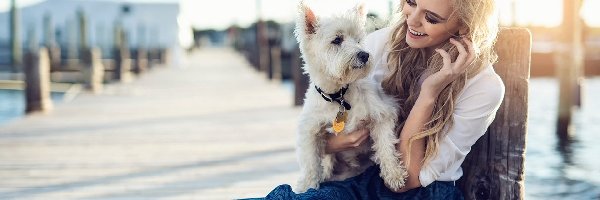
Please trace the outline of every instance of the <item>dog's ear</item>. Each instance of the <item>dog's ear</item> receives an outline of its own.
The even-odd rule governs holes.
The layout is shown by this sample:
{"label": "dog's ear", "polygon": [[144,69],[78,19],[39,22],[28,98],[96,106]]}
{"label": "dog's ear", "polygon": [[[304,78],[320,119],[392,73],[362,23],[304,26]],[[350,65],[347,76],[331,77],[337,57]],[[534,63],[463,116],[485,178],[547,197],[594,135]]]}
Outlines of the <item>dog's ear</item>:
{"label": "dog's ear", "polygon": [[316,33],[317,25],[317,18],[313,11],[303,2],[305,1],[300,1],[299,8],[299,14],[296,26],[297,26],[297,30],[295,31],[300,31],[302,32],[297,34],[308,35]]}
{"label": "dog's ear", "polygon": [[362,16],[366,16],[367,12],[367,10],[366,6],[364,2],[361,2],[359,3],[355,6],[353,10],[358,14],[356,15]]}
{"label": "dog's ear", "polygon": [[364,25],[366,22],[367,13],[367,9],[365,3],[363,2],[361,2],[357,4],[352,10],[356,15],[360,23]]}

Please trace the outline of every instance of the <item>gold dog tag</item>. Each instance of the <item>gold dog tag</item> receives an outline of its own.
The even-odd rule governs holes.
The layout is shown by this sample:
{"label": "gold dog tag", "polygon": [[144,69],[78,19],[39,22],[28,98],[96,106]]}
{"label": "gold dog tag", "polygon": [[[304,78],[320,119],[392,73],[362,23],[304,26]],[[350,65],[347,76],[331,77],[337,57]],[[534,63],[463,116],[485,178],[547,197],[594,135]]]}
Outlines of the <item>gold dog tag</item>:
{"label": "gold dog tag", "polygon": [[333,128],[334,132],[336,135],[341,132],[342,132],[345,126],[345,124],[347,117],[347,112],[343,111],[337,113],[336,117],[333,122]]}

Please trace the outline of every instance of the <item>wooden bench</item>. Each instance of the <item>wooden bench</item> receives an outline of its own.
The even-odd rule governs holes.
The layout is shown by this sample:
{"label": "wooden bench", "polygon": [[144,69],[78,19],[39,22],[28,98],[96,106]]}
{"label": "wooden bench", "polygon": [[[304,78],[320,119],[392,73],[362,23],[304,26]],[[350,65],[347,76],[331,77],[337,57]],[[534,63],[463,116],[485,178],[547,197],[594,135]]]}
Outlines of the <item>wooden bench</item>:
{"label": "wooden bench", "polygon": [[458,185],[461,189],[466,199],[475,199],[479,200],[486,199],[524,199],[524,164],[528,114],[528,86],[530,74],[531,42],[531,33],[526,28],[504,28],[500,31],[495,48],[498,55],[498,62],[494,66],[495,70],[503,80],[506,89],[504,99],[498,111],[494,120],[488,129],[485,135],[480,138],[473,147],[462,165],[464,172],[463,177],[458,181]]}

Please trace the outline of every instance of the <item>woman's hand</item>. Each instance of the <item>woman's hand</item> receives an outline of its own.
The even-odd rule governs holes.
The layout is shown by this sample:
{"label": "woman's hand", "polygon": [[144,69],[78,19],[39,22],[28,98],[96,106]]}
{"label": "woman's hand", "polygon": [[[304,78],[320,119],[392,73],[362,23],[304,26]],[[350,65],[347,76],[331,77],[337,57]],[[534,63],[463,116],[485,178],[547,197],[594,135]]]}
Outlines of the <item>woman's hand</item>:
{"label": "woman's hand", "polygon": [[434,73],[425,79],[421,87],[421,93],[423,93],[429,97],[436,99],[440,92],[449,84],[465,72],[468,66],[472,64],[475,58],[475,51],[473,47],[472,43],[469,39],[463,38],[462,41],[467,45],[466,49],[463,44],[454,38],[450,38],[450,42],[456,46],[459,52],[459,54],[454,62],[452,64],[450,55],[445,50],[439,49],[434,50],[442,56],[443,60],[443,66],[438,72]]}
{"label": "woman's hand", "polygon": [[325,149],[325,152],[329,154],[343,151],[355,148],[361,145],[369,136],[369,130],[363,126],[358,126],[359,128],[352,132],[345,134],[339,134],[328,137]]}

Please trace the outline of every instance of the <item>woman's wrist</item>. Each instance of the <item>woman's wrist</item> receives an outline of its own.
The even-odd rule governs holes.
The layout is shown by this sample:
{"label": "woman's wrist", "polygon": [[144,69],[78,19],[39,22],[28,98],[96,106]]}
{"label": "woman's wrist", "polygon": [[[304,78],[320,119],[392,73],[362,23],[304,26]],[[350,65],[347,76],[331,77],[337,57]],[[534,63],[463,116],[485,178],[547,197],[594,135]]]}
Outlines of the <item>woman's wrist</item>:
{"label": "woman's wrist", "polygon": [[[418,97],[410,112],[409,116],[414,114],[421,115],[426,115],[428,119],[429,119],[434,107],[437,99],[437,96],[429,94],[425,94],[421,93]],[[421,131],[418,131],[414,132],[409,132],[409,134],[401,134],[400,137],[400,143],[404,142],[408,143],[410,138],[415,134],[419,133]]]}
{"label": "woman's wrist", "polygon": [[436,102],[439,95],[439,92],[438,92],[427,90],[423,91],[420,92],[415,102],[414,107],[419,106],[427,106],[427,107],[435,105],[435,101]]}

